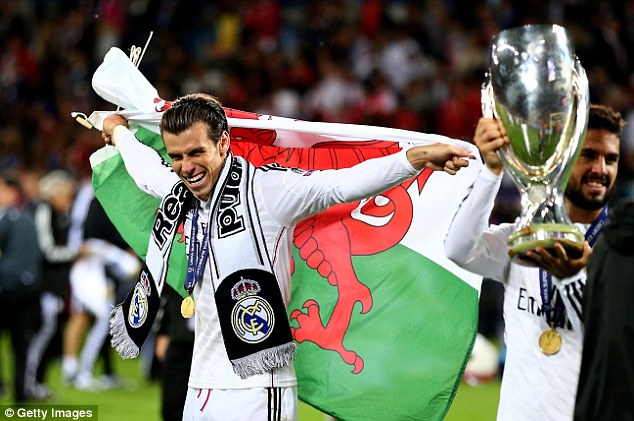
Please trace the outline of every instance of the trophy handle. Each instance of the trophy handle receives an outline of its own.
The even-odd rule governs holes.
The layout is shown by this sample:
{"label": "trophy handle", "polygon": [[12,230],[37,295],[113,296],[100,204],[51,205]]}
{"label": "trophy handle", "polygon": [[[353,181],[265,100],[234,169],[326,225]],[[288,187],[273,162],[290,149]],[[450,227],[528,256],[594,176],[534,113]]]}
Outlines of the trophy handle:
{"label": "trophy handle", "polygon": [[576,56],[575,59],[575,65],[572,72],[573,76],[572,79],[575,92],[574,98],[576,102],[576,117],[573,135],[575,146],[570,149],[570,164],[561,176],[562,182],[561,181],[562,189],[565,189],[575,163],[581,151],[586,136],[590,105],[589,94],[589,84],[585,70]]}
{"label": "trophy handle", "polygon": [[488,71],[485,74],[485,79],[481,87],[481,104],[482,116],[485,118],[494,118],[494,111],[493,113],[494,105],[494,99],[492,91],[491,79],[491,75]]}

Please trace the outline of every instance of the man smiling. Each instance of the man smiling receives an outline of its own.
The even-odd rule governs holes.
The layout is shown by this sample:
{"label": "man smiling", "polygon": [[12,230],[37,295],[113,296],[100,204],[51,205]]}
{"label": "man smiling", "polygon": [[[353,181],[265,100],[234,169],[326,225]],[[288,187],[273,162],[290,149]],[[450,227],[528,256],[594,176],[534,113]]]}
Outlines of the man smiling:
{"label": "man smiling", "polygon": [[[114,114],[105,120],[103,126],[104,141],[117,145],[128,172],[142,190],[162,199],[148,250],[147,268],[141,275],[159,282],[164,279],[170,243],[182,214],[187,245],[188,268],[184,286],[188,294],[183,303],[182,312],[185,317],[195,317],[195,344],[183,420],[297,420],[296,379],[292,363],[295,350],[286,313],[291,288],[290,279],[292,232],[296,223],[339,203],[352,202],[376,195],[413,177],[425,168],[454,174],[468,164],[469,152],[456,146],[442,143],[413,147],[385,157],[369,160],[350,168],[337,170],[309,171],[288,168],[273,164],[256,168],[242,158],[232,155],[226,117],[220,102],[207,94],[192,94],[175,101],[163,115],[160,128],[171,166],[162,161],[157,153],[136,140],[123,117]],[[138,286],[135,291],[136,302],[148,302],[154,296]],[[115,334],[114,342],[118,350],[127,348],[126,341]],[[130,323],[123,315],[115,316],[115,322]]]}
{"label": "man smiling", "polygon": [[[620,114],[607,107],[591,105],[586,139],[568,182],[564,197],[565,206],[571,220],[586,236],[582,256],[569,257],[561,244],[556,244],[553,251],[540,247],[528,254],[538,268],[513,263],[508,253],[507,240],[517,225],[508,223],[488,227],[488,220],[502,179],[503,165],[496,151],[507,144],[508,140],[496,119],[484,118],[479,121],[474,139],[486,164],[468,196],[463,202],[449,230],[445,243],[445,250],[449,258],[465,269],[503,283],[505,287],[504,306],[506,357],[497,420],[572,420],[581,356],[583,328],[580,321],[582,293],[586,279],[585,268],[595,243],[607,218],[606,205],[614,188],[618,167],[621,132],[624,124]],[[545,334],[553,340],[548,347],[541,347],[540,337]]]}

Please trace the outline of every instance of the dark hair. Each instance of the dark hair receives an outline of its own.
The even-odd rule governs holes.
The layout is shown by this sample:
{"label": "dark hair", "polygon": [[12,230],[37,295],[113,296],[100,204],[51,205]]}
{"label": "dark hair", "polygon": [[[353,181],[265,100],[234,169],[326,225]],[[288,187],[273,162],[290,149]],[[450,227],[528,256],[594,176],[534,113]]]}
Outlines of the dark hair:
{"label": "dark hair", "polygon": [[621,138],[622,131],[626,123],[624,119],[622,118],[621,113],[607,106],[592,104],[590,108],[588,123],[588,129],[603,129],[615,134],[620,138]]}
{"label": "dark hair", "polygon": [[0,170],[0,179],[8,186],[18,191],[21,196],[23,193],[22,185],[20,181],[18,173],[15,171],[10,169]]}
{"label": "dark hair", "polygon": [[19,175],[15,170],[11,169],[0,170],[0,180],[8,187],[14,190],[18,195],[18,201],[19,203],[23,202],[25,198],[25,193],[22,184],[20,180]]}
{"label": "dark hair", "polygon": [[213,96],[202,93],[197,93],[184,96],[176,100],[163,114],[160,124],[161,135],[165,132],[177,135],[187,130],[200,121],[206,125],[209,138],[215,142],[219,141],[223,132],[228,132],[228,126],[225,112],[219,100]]}

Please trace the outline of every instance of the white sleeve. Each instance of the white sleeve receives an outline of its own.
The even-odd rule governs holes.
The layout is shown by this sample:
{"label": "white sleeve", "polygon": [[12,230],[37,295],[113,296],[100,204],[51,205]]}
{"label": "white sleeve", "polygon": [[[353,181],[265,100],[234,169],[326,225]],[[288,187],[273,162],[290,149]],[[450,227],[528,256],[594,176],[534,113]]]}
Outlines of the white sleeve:
{"label": "white sleeve", "polygon": [[450,260],[466,270],[497,281],[504,282],[510,266],[511,261],[508,253],[507,238],[515,228],[515,224],[503,224],[489,227],[489,220],[502,179],[502,175],[498,176],[483,166],[481,172],[469,191],[468,195],[461,204],[448,231],[445,241],[445,253]]}
{"label": "white sleeve", "polygon": [[336,204],[349,203],[379,194],[417,175],[420,172],[413,168],[406,156],[406,149],[392,155],[368,160],[346,169],[309,171],[270,166],[264,172],[261,177],[262,196],[269,214],[281,225],[290,226],[307,217],[323,211]]}
{"label": "white sleeve", "polygon": [[175,183],[179,181],[178,176],[174,173],[170,164],[166,162],[156,150],[138,141],[132,132],[123,126],[118,126],[114,129],[113,136],[114,142],[122,157],[128,174],[132,177],[139,188],[146,193],[156,197],[161,198],[168,194]]}

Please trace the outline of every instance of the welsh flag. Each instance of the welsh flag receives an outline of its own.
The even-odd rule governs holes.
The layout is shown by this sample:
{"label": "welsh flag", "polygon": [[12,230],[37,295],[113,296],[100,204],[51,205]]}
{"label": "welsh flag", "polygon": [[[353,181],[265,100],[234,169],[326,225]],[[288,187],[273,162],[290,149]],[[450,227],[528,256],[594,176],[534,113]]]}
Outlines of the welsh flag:
{"label": "welsh flag", "polygon": [[[378,196],[355,203],[339,205],[298,223],[293,235],[292,297],[288,312],[298,351],[295,363],[301,400],[341,420],[440,420],[446,415],[460,382],[476,335],[480,278],[455,266],[444,256],[443,241],[454,214],[480,169],[479,161],[472,161],[469,167],[461,170],[456,176],[425,170],[418,176]],[[246,158],[256,166],[274,162],[287,166],[309,169],[345,168],[367,159],[394,153],[411,144],[454,143],[478,153],[472,145],[440,136],[379,127],[302,121],[227,109],[232,152]],[[107,145],[91,156],[94,192],[122,235],[140,256],[145,256],[150,230],[159,201],[142,193],[127,174],[116,148]],[[93,76],[93,87],[101,97],[123,108],[139,140],[153,147],[168,160],[157,129],[161,113],[170,106],[130,62],[122,51],[113,47]],[[183,293],[185,254],[184,242],[177,237],[170,263],[169,285]],[[107,112],[94,112],[89,119],[98,129]]]}

